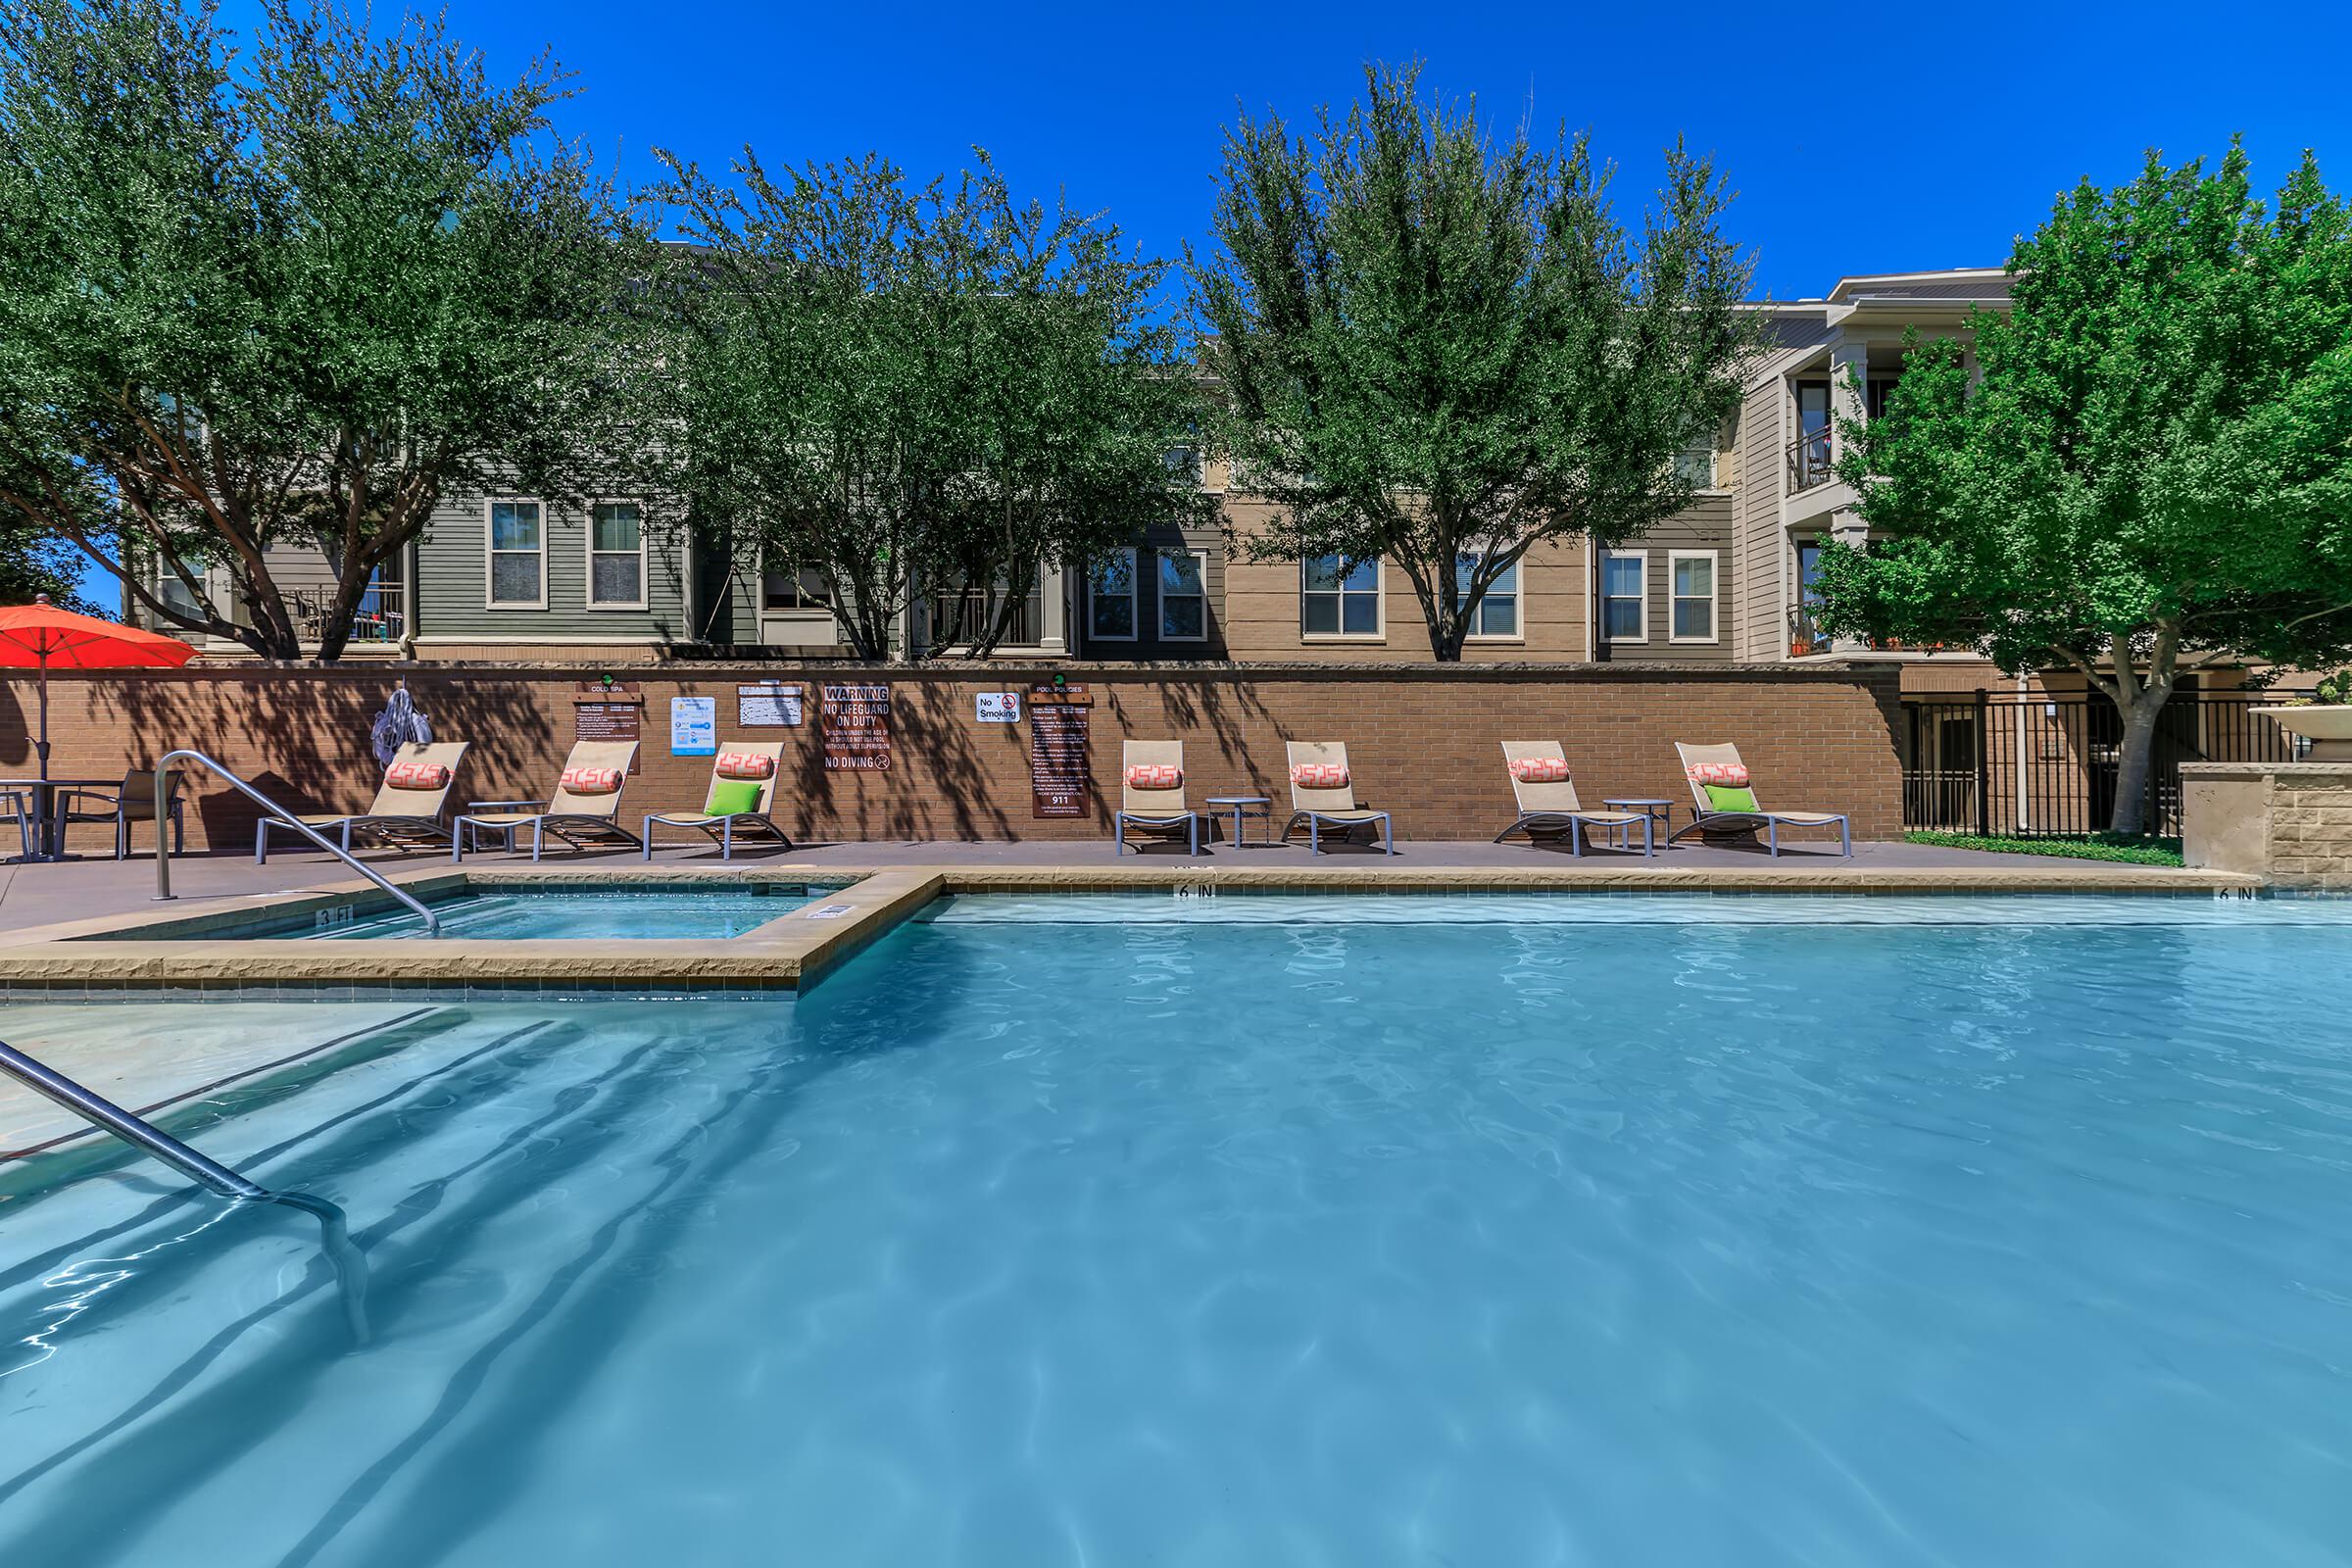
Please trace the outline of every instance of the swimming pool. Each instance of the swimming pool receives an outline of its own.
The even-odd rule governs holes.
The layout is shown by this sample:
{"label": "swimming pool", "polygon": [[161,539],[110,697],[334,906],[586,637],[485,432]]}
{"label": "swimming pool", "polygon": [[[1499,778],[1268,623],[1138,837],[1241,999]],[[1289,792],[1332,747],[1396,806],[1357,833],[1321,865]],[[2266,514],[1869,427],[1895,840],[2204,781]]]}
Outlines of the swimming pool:
{"label": "swimming pool", "polygon": [[[199,1200],[131,1166],[8,1198],[0,1218],[0,1561],[32,1563],[662,1564],[2340,1564],[2352,1536],[2351,1028],[2339,1014],[2352,943],[2340,903],[2157,901],[1903,901],[1684,900],[1374,901],[1331,912],[1224,899],[952,900],[788,1002],[422,1008],[298,1092],[254,1098],[197,1136],[207,1151],[343,1203],[375,1267],[376,1344],[350,1349],[308,1236],[280,1215]],[[33,1051],[85,1029],[171,1028],[173,1014],[133,1006],[0,1010],[0,1036]],[[254,1027],[320,1039],[345,1007],[253,1006]]]}
{"label": "swimming pool", "polygon": [[[426,900],[447,939],[483,940],[516,939],[564,940],[733,939],[814,902],[837,888],[797,884],[727,885],[632,890],[493,887]],[[231,928],[205,932],[203,940],[275,939],[331,940],[420,939],[426,935],[422,919],[398,906],[367,913],[345,905],[289,917],[265,914]],[[109,938],[189,940],[174,928],[167,926],[108,933]]]}

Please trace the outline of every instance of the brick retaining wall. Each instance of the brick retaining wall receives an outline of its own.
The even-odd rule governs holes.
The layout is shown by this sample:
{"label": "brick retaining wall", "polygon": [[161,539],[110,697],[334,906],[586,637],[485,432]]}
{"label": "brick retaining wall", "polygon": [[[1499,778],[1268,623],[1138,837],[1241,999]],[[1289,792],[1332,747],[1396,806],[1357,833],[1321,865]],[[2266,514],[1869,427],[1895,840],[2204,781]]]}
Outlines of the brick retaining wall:
{"label": "brick retaining wall", "polygon": [[[1585,801],[1641,794],[1687,802],[1673,742],[1738,742],[1769,806],[1850,811],[1856,838],[1899,837],[1900,778],[1894,739],[1899,678],[1892,664],[1856,664],[1705,670],[1635,666],[1217,666],[952,664],[916,668],[839,665],[614,666],[615,679],[638,682],[644,701],[642,774],[629,782],[622,816],[702,806],[710,760],[668,755],[670,698],[717,697],[719,736],[788,740],[778,819],[797,839],[1081,839],[1106,834],[1123,737],[1183,739],[1191,798],[1257,792],[1287,802],[1283,742],[1297,738],[1346,741],[1361,800],[1394,812],[1401,839],[1489,838],[1515,815],[1500,739],[1561,738]],[[368,725],[403,676],[442,738],[473,741],[454,800],[544,796],[573,738],[575,685],[605,672],[581,666],[202,666],[176,671],[52,674],[53,775],[112,777],[177,745],[202,748],[294,809],[354,809],[368,803],[380,774],[368,750]],[[1091,817],[1037,820],[1030,814],[1028,685],[1056,672],[1094,692]],[[894,759],[887,773],[825,770],[815,691],[824,682],[886,682],[893,687]],[[251,849],[253,812],[233,790],[198,777],[188,817],[190,848]],[[795,680],[808,687],[808,719],[800,729],[743,730],[735,723],[738,682]],[[14,672],[0,685],[0,773],[30,773],[34,682]],[[1021,723],[977,723],[974,696],[1007,689],[1025,694]],[[74,847],[95,851],[112,842],[104,829],[75,829]]]}

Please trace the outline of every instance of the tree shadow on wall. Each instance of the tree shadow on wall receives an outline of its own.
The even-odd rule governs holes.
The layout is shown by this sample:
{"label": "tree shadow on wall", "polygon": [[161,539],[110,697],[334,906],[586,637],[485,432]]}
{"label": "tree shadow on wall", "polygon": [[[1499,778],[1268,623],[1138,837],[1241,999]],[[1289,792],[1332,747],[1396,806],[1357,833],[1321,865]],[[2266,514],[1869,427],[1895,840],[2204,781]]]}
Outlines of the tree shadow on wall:
{"label": "tree shadow on wall", "polygon": [[[1253,687],[1238,679],[1210,677],[1159,681],[1154,687],[1171,721],[1187,736],[1199,731],[1210,735],[1222,760],[1244,776],[1254,791],[1269,792],[1273,778],[1252,755],[1249,736],[1253,723],[1271,730],[1278,741],[1289,738]],[[1109,694],[1110,706],[1125,733],[1133,735],[1137,727],[1114,687]]]}
{"label": "tree shadow on wall", "polygon": [[[933,818],[918,776],[927,774],[945,807],[955,837],[968,841],[1014,836],[1013,821],[996,800],[988,759],[961,713],[959,693],[930,679],[872,682],[891,686],[889,770],[825,768],[820,685],[810,689],[808,707],[809,744],[800,751],[797,784],[805,824],[822,819],[831,835],[847,841],[939,838],[942,824]],[[1019,726],[1001,727],[1017,747]],[[1008,759],[1025,772],[1025,753]]]}
{"label": "tree shadow on wall", "polygon": [[[373,721],[404,675],[416,703],[429,717],[437,740],[469,742],[452,803],[544,790],[557,729],[525,681],[339,668],[329,673],[130,676],[88,683],[87,711],[92,723],[116,722],[128,737],[123,763],[147,767],[172,749],[199,750],[241,774],[279,808],[294,813],[356,813],[372,803],[383,774],[370,750]],[[249,841],[261,808],[208,769],[183,764],[179,793],[214,851],[234,850]]]}

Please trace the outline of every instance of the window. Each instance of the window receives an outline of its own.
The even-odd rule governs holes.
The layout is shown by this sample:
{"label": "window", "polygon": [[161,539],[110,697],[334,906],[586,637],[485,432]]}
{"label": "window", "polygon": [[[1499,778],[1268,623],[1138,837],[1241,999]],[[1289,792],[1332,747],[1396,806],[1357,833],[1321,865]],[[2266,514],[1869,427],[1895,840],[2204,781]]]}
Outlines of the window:
{"label": "window", "polygon": [[541,506],[536,501],[490,501],[487,536],[487,607],[493,609],[545,609],[545,540]]}
{"label": "window", "polygon": [[1716,554],[1711,551],[1670,551],[1671,602],[1670,641],[1688,643],[1710,643],[1715,641],[1716,591],[1715,584]]}
{"label": "window", "polygon": [[1380,568],[1378,561],[1350,564],[1335,555],[1302,562],[1300,624],[1303,637],[1352,637],[1377,638],[1380,634]]}
{"label": "window", "polygon": [[1713,437],[1702,436],[1688,443],[1675,455],[1674,466],[1678,478],[1696,490],[1716,489],[1716,451]]}
{"label": "window", "polygon": [[[1519,563],[1515,562],[1494,578],[1472,612],[1466,636],[1473,638],[1514,639],[1520,636],[1519,610]],[[1480,557],[1466,553],[1457,557],[1457,594],[1466,598]]]}
{"label": "window", "polygon": [[641,509],[634,502],[598,503],[590,507],[588,595],[589,607],[607,609],[642,609],[646,607],[644,531]]}
{"label": "window", "polygon": [[1203,641],[1206,636],[1205,555],[1192,551],[1164,550],[1158,553],[1158,606],[1160,638],[1170,641]]}
{"label": "window", "polygon": [[1199,449],[1192,445],[1170,447],[1163,452],[1163,461],[1173,482],[1191,488],[1198,488],[1201,485],[1202,473]]}
{"label": "window", "polygon": [[1130,548],[1114,551],[1094,565],[1088,577],[1089,634],[1092,638],[1112,641],[1133,641],[1137,634],[1136,602],[1136,551]]}
{"label": "window", "polygon": [[777,569],[763,569],[761,573],[761,609],[768,612],[828,611],[832,610],[832,590],[828,574],[821,567],[785,567]]}
{"label": "window", "polygon": [[1607,552],[1602,559],[1602,631],[1607,641],[1646,641],[1646,552]]}

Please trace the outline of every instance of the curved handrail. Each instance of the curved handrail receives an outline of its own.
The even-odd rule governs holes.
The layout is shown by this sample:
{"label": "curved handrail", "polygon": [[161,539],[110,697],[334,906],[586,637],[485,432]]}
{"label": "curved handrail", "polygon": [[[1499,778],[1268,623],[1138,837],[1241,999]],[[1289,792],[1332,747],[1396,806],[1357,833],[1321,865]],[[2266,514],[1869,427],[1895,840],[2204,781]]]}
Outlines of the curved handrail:
{"label": "curved handrail", "polygon": [[311,1215],[319,1224],[323,1249],[338,1283],[349,1327],[358,1343],[366,1344],[369,1336],[366,1304],[368,1277],[365,1257],[351,1241],[345,1215],[337,1205],[305,1193],[269,1191],[46,1065],[0,1041],[0,1072],[219,1195],[236,1201],[269,1202],[298,1209]]}
{"label": "curved handrail", "polygon": [[170,858],[167,825],[171,766],[184,759],[204,764],[270,813],[273,819],[299,832],[319,848],[351,867],[422,918],[428,938],[440,936],[440,920],[424,904],[325,838],[217,760],[191,748],[168,752],[158,762],[155,772],[158,834],[156,901],[173,900],[170,885]]}

